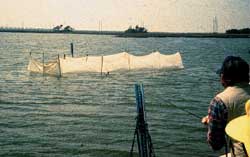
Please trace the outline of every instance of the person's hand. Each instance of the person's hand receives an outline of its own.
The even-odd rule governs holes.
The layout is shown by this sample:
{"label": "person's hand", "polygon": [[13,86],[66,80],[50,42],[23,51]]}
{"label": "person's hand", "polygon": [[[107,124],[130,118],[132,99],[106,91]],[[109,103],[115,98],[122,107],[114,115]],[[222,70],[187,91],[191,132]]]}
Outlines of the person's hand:
{"label": "person's hand", "polygon": [[206,116],[202,118],[201,123],[205,124],[206,126],[209,122],[209,120],[208,116]]}

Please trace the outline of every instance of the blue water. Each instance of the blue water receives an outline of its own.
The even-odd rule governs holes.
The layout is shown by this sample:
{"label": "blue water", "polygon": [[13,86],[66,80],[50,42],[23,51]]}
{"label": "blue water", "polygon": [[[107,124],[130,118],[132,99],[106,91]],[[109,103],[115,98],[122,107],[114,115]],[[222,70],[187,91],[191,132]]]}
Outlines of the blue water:
{"label": "blue water", "polygon": [[[135,119],[136,113],[134,91],[134,84],[138,82],[144,84],[147,118],[156,156],[178,156],[193,157],[214,156],[218,154],[210,149],[206,142],[206,127],[200,123],[200,119],[187,113],[187,111],[201,117],[206,115],[209,102],[216,93],[222,89],[219,82],[219,78],[215,73],[225,56],[232,54],[240,56],[250,62],[250,39],[186,38],[117,38],[112,36],[55,34],[30,34],[0,33],[0,156],[65,156],[116,157],[129,156],[135,127]],[[31,74],[26,70],[29,59],[29,52],[34,57],[40,60],[44,51],[46,60],[57,58],[57,54],[70,54],[70,42],[74,43],[76,56],[91,55],[106,55],[126,51],[135,55],[144,55],[156,50],[166,54],[172,54],[178,51],[181,53],[185,69],[179,70],[159,70],[123,71],[111,73],[108,77],[102,77],[97,73],[69,74],[59,78],[37,74]],[[137,149],[134,150],[136,156]],[[170,104],[178,106],[177,108]]]}

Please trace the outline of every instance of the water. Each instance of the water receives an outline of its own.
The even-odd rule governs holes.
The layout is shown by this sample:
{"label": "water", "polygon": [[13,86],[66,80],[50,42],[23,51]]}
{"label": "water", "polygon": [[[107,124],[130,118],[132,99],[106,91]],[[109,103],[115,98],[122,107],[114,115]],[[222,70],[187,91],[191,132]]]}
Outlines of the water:
{"label": "water", "polygon": [[[222,89],[219,83],[219,79],[215,72],[220,65],[225,55],[233,54],[241,56],[249,61],[250,39],[182,38],[147,38],[143,39],[127,38],[117,38],[112,36],[45,34],[28,34],[0,33],[0,143],[0,156],[81,156],[100,157],[104,156],[115,157],[129,156],[135,125],[136,108],[135,110],[134,83],[139,82],[144,84],[147,118],[156,156],[217,156],[206,144],[206,128],[200,123],[200,119],[193,116],[182,110],[184,109],[201,117],[206,115],[209,102],[216,93]],[[31,74],[27,71],[27,67],[30,50],[35,58],[41,59],[43,51],[47,60],[56,58],[57,54],[70,54],[70,42],[75,43],[75,56],[92,55],[106,55],[121,52],[127,50],[134,55],[144,55],[156,50],[166,54],[170,54],[180,51],[183,59],[184,69],[175,71],[163,70],[148,70],[129,72],[115,72],[106,77],[101,77],[100,74],[90,73],[67,75],[61,78]],[[172,103],[181,109],[175,108]]]}

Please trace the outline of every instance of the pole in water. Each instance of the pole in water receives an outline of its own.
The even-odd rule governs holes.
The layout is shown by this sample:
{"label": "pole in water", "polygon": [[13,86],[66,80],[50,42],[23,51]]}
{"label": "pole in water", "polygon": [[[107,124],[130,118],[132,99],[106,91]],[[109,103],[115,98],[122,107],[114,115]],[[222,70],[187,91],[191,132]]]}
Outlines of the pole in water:
{"label": "pole in water", "polygon": [[71,45],[71,53],[73,59],[74,56],[74,50],[73,43],[69,44]]}
{"label": "pole in water", "polygon": [[43,54],[43,58],[42,56],[43,60],[43,77],[45,72],[44,61],[45,63],[44,58],[44,51]]}
{"label": "pole in water", "polygon": [[59,54],[58,53],[58,57],[57,60],[58,58],[58,63],[59,73],[59,77],[61,77],[62,76],[61,71],[60,58]]}
{"label": "pole in water", "polygon": [[102,77],[103,69],[103,56],[101,56],[101,75]]}

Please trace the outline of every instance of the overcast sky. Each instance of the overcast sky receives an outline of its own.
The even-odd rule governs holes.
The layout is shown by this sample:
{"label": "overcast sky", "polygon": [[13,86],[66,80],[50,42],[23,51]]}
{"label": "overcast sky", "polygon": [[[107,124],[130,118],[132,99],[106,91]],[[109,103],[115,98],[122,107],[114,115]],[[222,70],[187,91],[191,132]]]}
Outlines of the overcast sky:
{"label": "overcast sky", "polygon": [[224,32],[226,29],[233,28],[241,28],[250,27],[250,0],[0,0],[0,26],[33,27],[43,27],[50,28],[60,24],[73,26],[71,27],[78,29],[98,30],[99,26],[99,21],[101,21],[103,30],[126,30],[130,25],[135,26],[136,24],[143,25],[150,31],[181,32],[213,32],[213,18],[216,16],[218,20],[218,28],[220,32]]}

